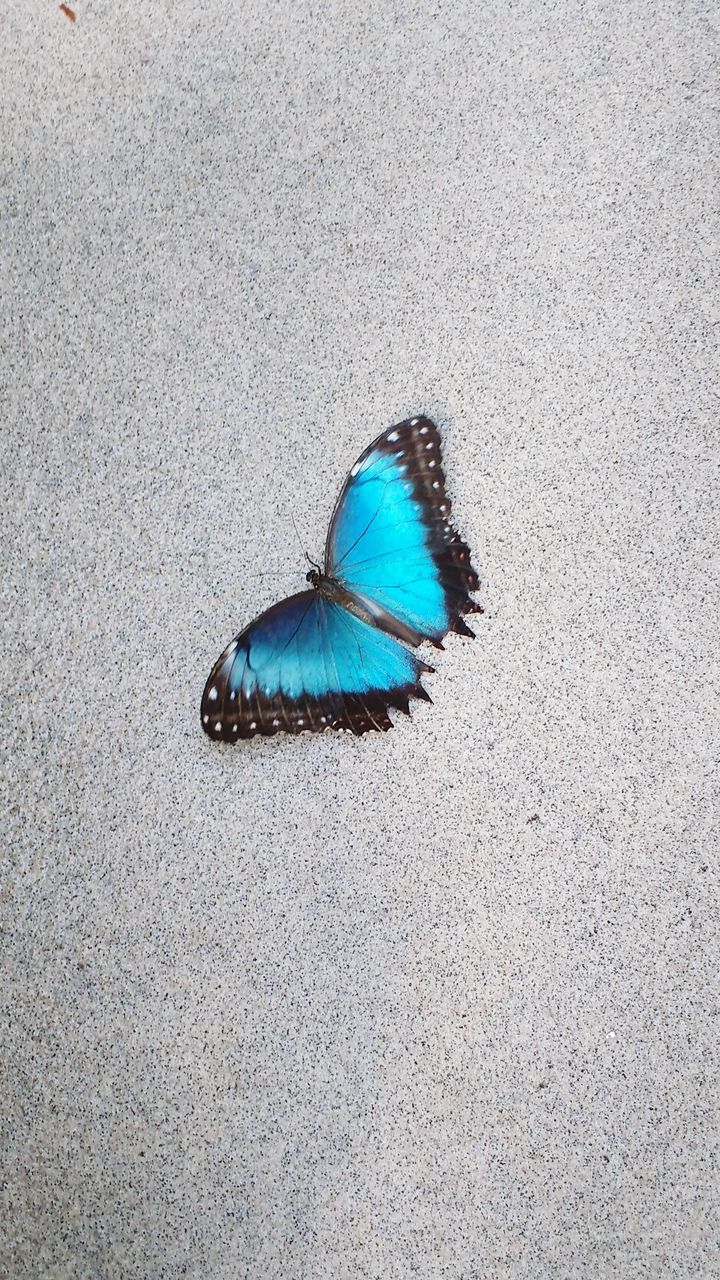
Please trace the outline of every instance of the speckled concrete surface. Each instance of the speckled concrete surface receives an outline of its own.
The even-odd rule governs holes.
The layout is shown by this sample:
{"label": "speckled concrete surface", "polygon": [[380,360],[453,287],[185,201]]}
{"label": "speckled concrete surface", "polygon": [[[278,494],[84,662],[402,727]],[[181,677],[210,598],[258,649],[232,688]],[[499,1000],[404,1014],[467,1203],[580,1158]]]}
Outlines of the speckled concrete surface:
{"label": "speckled concrete surface", "polygon": [[[446,1280],[718,1277],[717,586],[710,561],[717,523],[717,14],[709,4],[324,5],[77,1],[74,26],[53,3],[27,0],[4,13],[2,50],[3,428],[4,783],[0,1035],[3,1189],[0,1272],[3,1277]],[[458,524],[476,553],[487,611],[476,643],[451,639],[431,683],[434,700],[385,737],[276,739],[220,750],[201,735],[197,705],[211,663],[238,627],[304,576],[290,511],[309,550],[318,552],[344,470],[378,430],[417,409],[441,423]]]}

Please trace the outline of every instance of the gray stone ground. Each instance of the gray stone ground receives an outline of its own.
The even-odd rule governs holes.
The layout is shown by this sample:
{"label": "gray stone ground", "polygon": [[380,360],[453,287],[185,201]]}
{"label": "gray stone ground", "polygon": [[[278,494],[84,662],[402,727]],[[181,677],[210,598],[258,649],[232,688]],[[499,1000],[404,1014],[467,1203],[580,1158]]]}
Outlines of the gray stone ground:
{"label": "gray stone ground", "polygon": [[[717,539],[718,11],[706,3],[324,4],[76,0],[73,25],[51,0],[26,0],[5,10],[2,46],[2,295],[3,827],[0,1029],[3,1278],[318,1280],[634,1280],[718,1276],[718,595],[710,557]],[[197,713],[203,682],[220,649],[260,608],[301,585],[304,567],[290,517],[317,553],[343,473],[378,430],[420,409],[440,422],[458,524],[475,550],[487,610],[476,643],[451,639],[431,683],[434,700],[387,736],[281,739],[222,750],[203,738]]]}

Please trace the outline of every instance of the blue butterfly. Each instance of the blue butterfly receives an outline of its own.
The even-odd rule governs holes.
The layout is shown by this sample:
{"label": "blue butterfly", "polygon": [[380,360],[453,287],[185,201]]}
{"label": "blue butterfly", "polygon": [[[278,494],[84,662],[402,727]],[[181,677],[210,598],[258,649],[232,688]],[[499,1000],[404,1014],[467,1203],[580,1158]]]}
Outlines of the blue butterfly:
{"label": "blue butterfly", "polygon": [[317,567],[306,574],[311,588],[279,602],[257,618],[228,646],[215,665],[205,687],[201,707],[202,726],[212,739],[231,741],[260,734],[345,729],[359,736],[371,729],[392,729],[388,707],[408,713],[410,696],[431,701],[419,678],[433,669],[407,649],[427,639],[439,649],[448,630],[473,636],[462,615],[483,610],[468,595],[480,585],[467,547],[450,523],[450,503],[446,495],[439,430],[431,420],[418,416],[385,430],[363,453],[352,468],[335,507],[326,542],[324,573]]}

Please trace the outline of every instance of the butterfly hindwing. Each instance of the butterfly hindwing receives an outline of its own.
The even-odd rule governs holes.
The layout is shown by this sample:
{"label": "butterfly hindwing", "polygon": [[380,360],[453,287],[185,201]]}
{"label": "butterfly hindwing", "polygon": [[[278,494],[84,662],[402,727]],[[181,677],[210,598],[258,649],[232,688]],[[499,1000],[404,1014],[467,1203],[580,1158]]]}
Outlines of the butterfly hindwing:
{"label": "butterfly hindwing", "polygon": [[227,741],[282,732],[298,733],[306,730],[345,729],[359,735],[370,729],[391,729],[387,708],[396,707],[407,712],[409,697],[429,698],[419,681],[423,672],[433,670],[391,637],[312,589],[286,599],[262,614],[230,644],[217,662],[207,682],[200,707],[204,730],[213,738]]}
{"label": "butterfly hindwing", "polygon": [[418,416],[390,428],[368,447],[353,467],[334,510],[326,546],[326,574],[336,578],[371,613],[377,625],[414,645],[426,638],[441,648],[441,640],[450,629],[471,636],[463,615],[481,610],[468,594],[479,586],[468,548],[450,522],[451,504],[446,494],[439,431],[430,419]]}

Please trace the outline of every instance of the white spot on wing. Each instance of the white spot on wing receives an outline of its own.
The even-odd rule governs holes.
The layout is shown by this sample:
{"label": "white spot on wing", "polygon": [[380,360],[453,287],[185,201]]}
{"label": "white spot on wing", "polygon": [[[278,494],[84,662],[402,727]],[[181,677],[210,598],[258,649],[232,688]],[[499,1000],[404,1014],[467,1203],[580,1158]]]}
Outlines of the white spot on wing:
{"label": "white spot on wing", "polygon": [[425,446],[427,450],[431,450],[434,446],[434,442],[432,440],[427,442],[426,446]]}
{"label": "white spot on wing", "polygon": [[304,720],[303,718],[299,718],[298,720],[298,724],[299,726],[303,726],[304,724]]}
{"label": "white spot on wing", "polygon": [[203,717],[203,723],[206,724],[209,722],[209,715],[205,714]]}
{"label": "white spot on wing", "polygon": [[428,434],[429,429],[427,426],[423,426],[420,430],[419,434],[424,435]]}
{"label": "white spot on wing", "polygon": [[353,477],[357,475],[360,470],[361,465],[360,462],[356,462],[353,466],[350,471],[350,476]]}
{"label": "white spot on wing", "polygon": [[434,468],[436,464],[436,463],[434,459],[430,459],[427,464],[429,468]]}
{"label": "white spot on wing", "polygon": [[397,431],[393,431],[388,434],[387,439],[391,442],[396,442],[399,438],[399,434]]}
{"label": "white spot on wing", "polygon": [[415,426],[416,426],[419,420],[418,418],[413,418],[411,421],[410,425],[414,427]]}
{"label": "white spot on wing", "polygon": [[216,687],[212,687],[208,692],[208,699],[211,701],[215,701],[218,695]]}
{"label": "white spot on wing", "polygon": [[218,721],[215,725],[215,729],[218,733],[219,732],[221,731],[222,725],[220,721]]}
{"label": "white spot on wing", "polygon": [[250,721],[250,729],[254,731],[256,729],[257,725],[256,721],[252,721],[251,723]]}
{"label": "white spot on wing", "polygon": [[440,487],[440,482],[436,480],[437,481],[434,481],[432,486],[434,490],[438,490]]}

